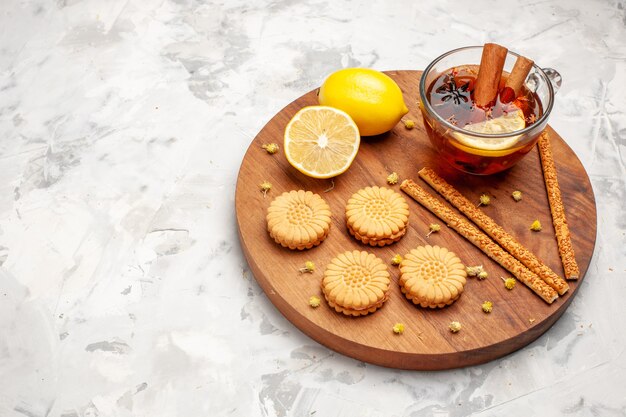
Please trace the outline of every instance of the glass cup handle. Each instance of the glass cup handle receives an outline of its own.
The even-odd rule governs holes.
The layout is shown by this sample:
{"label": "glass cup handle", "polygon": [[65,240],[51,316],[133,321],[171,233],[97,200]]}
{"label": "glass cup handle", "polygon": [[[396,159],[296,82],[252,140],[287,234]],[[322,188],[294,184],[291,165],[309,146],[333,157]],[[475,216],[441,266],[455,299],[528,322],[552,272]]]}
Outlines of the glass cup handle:
{"label": "glass cup handle", "polygon": [[[562,83],[562,78],[559,72],[552,68],[542,68],[542,70],[546,75],[550,82],[553,88],[554,93],[555,95],[560,88]],[[536,72],[532,72],[528,77],[525,84],[528,89],[532,92],[536,92],[541,81],[539,76]]]}
{"label": "glass cup handle", "polygon": [[562,77],[559,72],[552,68],[542,68],[542,69],[550,81],[552,85],[555,94],[557,93],[561,86],[562,82]]}

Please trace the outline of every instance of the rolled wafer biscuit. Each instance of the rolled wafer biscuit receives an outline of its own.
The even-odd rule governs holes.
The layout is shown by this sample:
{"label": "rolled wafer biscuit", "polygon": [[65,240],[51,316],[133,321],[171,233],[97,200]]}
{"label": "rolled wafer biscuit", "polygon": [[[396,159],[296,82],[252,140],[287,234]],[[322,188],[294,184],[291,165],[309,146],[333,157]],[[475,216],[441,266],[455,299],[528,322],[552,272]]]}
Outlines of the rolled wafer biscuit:
{"label": "rolled wafer biscuit", "polygon": [[544,131],[541,135],[538,142],[538,146],[548,198],[550,208],[558,247],[566,278],[572,280],[578,279],[580,273],[576,260],[571,240],[571,236],[566,218],[559,185],[558,182],[556,169],[549,139],[548,133]]}
{"label": "rolled wafer biscuit", "polygon": [[520,281],[526,285],[546,302],[550,304],[558,298],[558,293],[538,276],[525,267],[524,265],[503,249],[483,232],[442,204],[434,197],[423,189],[412,180],[404,180],[400,188],[406,193],[434,214],[447,223],[447,225],[453,229],[481,250],[492,259],[509,271]]}
{"label": "rolled wafer biscuit", "polygon": [[418,173],[420,177],[449,202],[472,221],[481,229],[525,266],[536,274],[561,295],[565,294],[568,290],[569,286],[565,280],[559,276],[500,226],[490,217],[480,210],[451,185],[429,168],[422,168]]}

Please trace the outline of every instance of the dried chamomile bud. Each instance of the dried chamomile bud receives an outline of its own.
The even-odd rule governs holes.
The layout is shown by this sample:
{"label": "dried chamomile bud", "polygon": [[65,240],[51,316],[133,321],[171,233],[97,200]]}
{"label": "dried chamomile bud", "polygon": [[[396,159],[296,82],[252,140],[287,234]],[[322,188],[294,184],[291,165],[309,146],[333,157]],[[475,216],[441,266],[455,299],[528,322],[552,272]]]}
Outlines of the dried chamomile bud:
{"label": "dried chamomile bud", "polygon": [[401,255],[400,254],[395,254],[391,260],[391,264],[395,266],[396,266],[400,265],[403,259]]}
{"label": "dried chamomile bud", "polygon": [[484,301],[482,304],[482,308],[483,312],[488,313],[492,312],[493,304],[491,301]]}
{"label": "dried chamomile bud", "polygon": [[264,198],[268,191],[270,191],[272,187],[272,185],[271,183],[267,181],[263,181],[259,186],[259,187],[262,193],[263,191],[264,196]]}
{"label": "dried chamomile bud", "polygon": [[484,271],[483,268],[484,267],[481,265],[476,266],[466,266],[466,273],[469,277],[473,277],[478,276],[479,273],[483,271]]}
{"label": "dried chamomile bud", "polygon": [[516,281],[514,278],[510,277],[508,278],[502,278],[503,282],[504,280],[504,285],[506,289],[511,290],[515,287],[516,283]]}
{"label": "dried chamomile bud", "polygon": [[511,195],[513,199],[517,202],[521,201],[522,199],[522,192],[517,190],[515,191],[513,191]]}
{"label": "dried chamomile bud", "polygon": [[453,321],[449,324],[449,328],[452,333],[456,333],[460,331],[462,326],[461,327],[461,323],[457,321]]}
{"label": "dried chamomile bud", "polygon": [[315,264],[311,261],[306,261],[304,267],[299,269],[300,272],[303,273],[313,273],[315,269]]}
{"label": "dried chamomile bud", "polygon": [[441,229],[440,225],[439,224],[431,223],[433,224],[429,224],[429,233],[425,236],[428,237],[433,233],[439,232]]}
{"label": "dried chamomile bud", "polygon": [[329,192],[333,190],[335,186],[334,180],[332,178],[331,180],[330,179],[331,183],[331,184],[328,188],[324,190],[325,193]]}
{"label": "dried chamomile bud", "polygon": [[530,229],[530,230],[535,231],[541,231],[542,229],[541,222],[540,224],[539,220],[536,220],[531,224]]}
{"label": "dried chamomile bud", "polygon": [[275,154],[279,149],[279,148],[278,144],[274,143],[270,143],[268,144],[263,144],[261,147],[267,151],[267,153],[271,154]]}
{"label": "dried chamomile bud", "polygon": [[490,201],[490,197],[486,194],[482,194],[479,199],[479,203],[478,206],[484,205],[485,206],[489,205],[491,200]]}
{"label": "dried chamomile bud", "polygon": [[482,270],[476,275],[479,280],[487,279],[486,278],[488,277],[488,273],[486,271]]}
{"label": "dried chamomile bud", "polygon": [[405,329],[405,325],[402,323],[395,323],[393,327],[393,332],[396,334],[401,334],[403,333]]}
{"label": "dried chamomile bud", "polygon": [[392,173],[388,175],[386,180],[388,184],[393,185],[398,183],[399,177],[397,173],[396,172],[392,172]]}
{"label": "dried chamomile bud", "polygon": [[309,304],[312,308],[316,308],[320,306],[321,302],[320,298],[316,296],[311,296],[309,299]]}
{"label": "dried chamomile bud", "polygon": [[406,129],[410,130],[414,128],[415,126],[415,122],[413,120],[409,119],[407,120],[406,120],[404,124]]}

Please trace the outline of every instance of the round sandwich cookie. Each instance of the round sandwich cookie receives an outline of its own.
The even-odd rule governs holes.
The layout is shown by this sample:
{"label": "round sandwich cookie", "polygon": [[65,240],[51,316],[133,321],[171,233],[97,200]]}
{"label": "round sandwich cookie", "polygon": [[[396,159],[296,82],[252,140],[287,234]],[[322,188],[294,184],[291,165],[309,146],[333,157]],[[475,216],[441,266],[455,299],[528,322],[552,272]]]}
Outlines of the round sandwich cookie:
{"label": "round sandwich cookie", "polygon": [[347,251],[333,258],[327,266],[321,284],[322,290],[329,305],[337,311],[349,316],[362,316],[376,311],[388,298],[390,283],[390,275],[384,262],[373,254],[362,251]]}
{"label": "round sandwich cookie", "polygon": [[331,222],[331,213],[329,205],[320,196],[309,191],[299,190],[293,190],[284,193],[274,199],[269,206],[267,213],[267,227],[269,234],[275,241],[283,246],[293,250],[300,250],[309,249],[320,244],[328,235]]}
{"label": "round sandwich cookie", "polygon": [[401,239],[407,231],[409,212],[409,207],[406,201],[399,193],[387,188],[374,186],[361,189],[351,196],[346,205],[346,218],[347,228],[350,234],[363,243],[373,246],[383,246],[391,244]]}
{"label": "round sandwich cookie", "polygon": [[416,304],[426,308],[441,308],[451,304],[459,298],[463,291],[466,280],[466,271],[462,262],[454,253],[443,247],[426,245],[412,249],[403,259],[400,265],[401,275],[399,281],[400,287],[405,296]]}

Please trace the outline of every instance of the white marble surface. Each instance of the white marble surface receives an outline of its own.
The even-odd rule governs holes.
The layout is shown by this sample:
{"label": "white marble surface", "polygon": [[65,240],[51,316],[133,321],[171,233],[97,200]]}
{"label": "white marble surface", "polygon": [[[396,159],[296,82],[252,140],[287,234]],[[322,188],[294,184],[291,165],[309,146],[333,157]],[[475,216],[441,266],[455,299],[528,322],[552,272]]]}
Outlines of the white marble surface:
{"label": "white marble surface", "polygon": [[[626,172],[626,1],[505,1],[328,1],[2,0],[0,12],[0,417],[82,416],[404,416],[626,416],[626,334],[623,321],[626,314]],[[584,284],[566,314],[540,339],[518,352],[485,365],[434,373],[398,371],[372,366],[329,351],[298,331],[275,310],[252,277],[238,243],[234,213],[234,186],[243,154],[258,130],[287,103],[320,84],[327,73],[344,66],[367,66],[379,69],[421,69],[437,55],[452,48],[494,40],[534,58],[540,65],[558,68],[565,79],[550,122],[577,153],[591,177],[598,205],[598,234],[595,254]]]}

